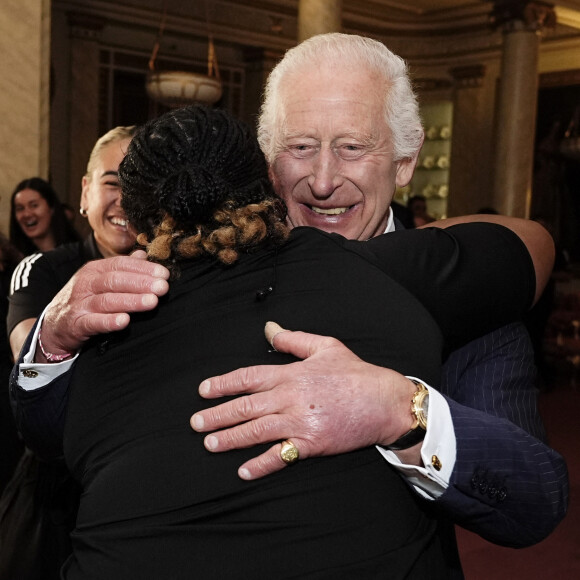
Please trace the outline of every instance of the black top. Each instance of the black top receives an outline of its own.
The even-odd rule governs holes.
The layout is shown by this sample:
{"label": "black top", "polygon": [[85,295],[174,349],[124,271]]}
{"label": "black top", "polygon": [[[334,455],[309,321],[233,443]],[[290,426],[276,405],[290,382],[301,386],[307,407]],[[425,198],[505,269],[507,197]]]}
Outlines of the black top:
{"label": "black top", "polygon": [[64,245],[45,253],[38,253],[25,257],[16,268],[12,277],[7,326],[9,335],[17,324],[26,319],[33,318],[38,318],[44,309],[80,267],[89,261],[102,258],[92,233],[85,240]]}
{"label": "black top", "polygon": [[[94,338],[78,360],[73,373],[65,433],[65,456],[72,473],[82,483],[83,493],[73,542],[76,549],[65,574],[66,579],[107,579],[354,578],[446,578],[446,571],[435,519],[429,516],[412,490],[372,447],[337,456],[304,460],[264,479],[248,482],[237,478],[237,467],[269,446],[212,455],[203,448],[203,436],[189,428],[190,414],[217,403],[199,398],[197,388],[202,379],[248,365],[289,363],[293,357],[272,351],[262,335],[265,322],[272,319],[284,327],[335,336],[365,360],[418,376],[436,386],[439,382],[441,355],[445,341],[453,346],[518,317],[530,305],[536,286],[530,257],[517,236],[497,225],[477,224],[443,230],[433,229],[396,232],[361,243],[308,228],[297,228],[283,249],[244,255],[234,267],[221,267],[205,259],[187,263],[155,312],[134,315],[127,331]],[[263,300],[256,300],[256,293],[273,284],[274,290]]]}

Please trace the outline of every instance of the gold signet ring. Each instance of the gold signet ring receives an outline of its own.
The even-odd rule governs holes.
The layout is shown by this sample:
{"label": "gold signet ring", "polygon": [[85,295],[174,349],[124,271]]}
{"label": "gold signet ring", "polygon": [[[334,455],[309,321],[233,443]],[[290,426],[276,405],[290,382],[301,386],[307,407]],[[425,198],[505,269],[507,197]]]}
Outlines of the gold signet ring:
{"label": "gold signet ring", "polygon": [[299,451],[297,447],[289,440],[284,440],[281,445],[280,455],[282,460],[287,464],[292,464],[299,460]]}

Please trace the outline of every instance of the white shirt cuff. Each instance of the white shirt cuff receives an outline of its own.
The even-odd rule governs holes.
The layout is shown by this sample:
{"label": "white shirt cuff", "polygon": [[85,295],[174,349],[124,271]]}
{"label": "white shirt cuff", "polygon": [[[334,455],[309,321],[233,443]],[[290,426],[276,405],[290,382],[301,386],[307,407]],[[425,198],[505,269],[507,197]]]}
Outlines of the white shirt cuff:
{"label": "white shirt cuff", "polygon": [[[448,486],[456,459],[456,439],[449,406],[446,400],[438,391],[426,385],[429,391],[429,401],[428,426],[421,450],[422,466],[403,464],[394,452],[377,445],[378,450],[388,462],[400,472],[415,489],[419,494],[427,499],[436,499],[442,495]],[[416,380],[425,384],[424,382],[414,377],[408,377]]]}
{"label": "white shirt cuff", "polygon": [[69,370],[77,359],[78,352],[74,357],[58,363],[49,363],[45,364],[33,362],[36,351],[36,347],[40,330],[44,316],[44,310],[40,317],[31,342],[31,349],[23,356],[23,361],[19,366],[18,384],[23,390],[30,391],[40,388],[48,384]]}

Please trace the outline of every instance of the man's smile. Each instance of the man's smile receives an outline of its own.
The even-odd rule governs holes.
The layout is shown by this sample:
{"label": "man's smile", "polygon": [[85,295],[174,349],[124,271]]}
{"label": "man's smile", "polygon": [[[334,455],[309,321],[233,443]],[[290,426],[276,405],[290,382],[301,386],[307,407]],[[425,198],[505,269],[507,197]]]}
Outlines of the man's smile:
{"label": "man's smile", "polygon": [[322,208],[314,206],[309,206],[312,211],[319,214],[330,215],[337,215],[345,213],[354,206],[345,207],[327,208]]}

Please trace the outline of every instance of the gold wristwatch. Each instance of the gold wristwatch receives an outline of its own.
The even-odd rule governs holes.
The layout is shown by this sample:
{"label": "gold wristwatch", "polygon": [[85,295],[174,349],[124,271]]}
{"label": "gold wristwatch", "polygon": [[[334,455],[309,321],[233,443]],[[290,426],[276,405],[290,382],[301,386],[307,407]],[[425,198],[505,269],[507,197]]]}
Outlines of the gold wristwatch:
{"label": "gold wristwatch", "polygon": [[425,385],[420,382],[413,379],[409,379],[419,388],[413,395],[411,402],[411,411],[415,418],[415,420],[410,430],[394,442],[386,447],[394,451],[407,449],[420,442],[423,441],[426,433],[428,412],[429,392]]}

